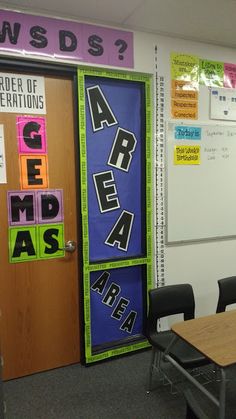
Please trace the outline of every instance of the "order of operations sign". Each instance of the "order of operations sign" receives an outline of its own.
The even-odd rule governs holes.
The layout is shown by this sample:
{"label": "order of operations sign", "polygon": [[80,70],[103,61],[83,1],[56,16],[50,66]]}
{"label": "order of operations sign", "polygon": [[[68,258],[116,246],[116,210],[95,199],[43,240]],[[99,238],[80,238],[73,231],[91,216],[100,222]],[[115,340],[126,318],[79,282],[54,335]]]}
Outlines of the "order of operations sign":
{"label": "order of operations sign", "polygon": [[39,114],[46,114],[45,85],[44,81],[44,77],[7,73],[0,73],[0,112],[4,112]]}

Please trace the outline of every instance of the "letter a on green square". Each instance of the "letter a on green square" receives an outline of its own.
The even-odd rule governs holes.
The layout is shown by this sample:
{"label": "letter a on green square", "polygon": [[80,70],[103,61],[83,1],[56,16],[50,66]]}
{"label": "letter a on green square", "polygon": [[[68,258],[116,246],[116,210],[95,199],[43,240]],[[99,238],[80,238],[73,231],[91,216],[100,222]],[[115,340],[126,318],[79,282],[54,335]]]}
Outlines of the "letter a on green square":
{"label": "letter a on green square", "polygon": [[37,245],[36,226],[30,226],[28,227],[9,227],[9,259],[10,263],[22,262],[26,262],[32,260],[37,260]]}

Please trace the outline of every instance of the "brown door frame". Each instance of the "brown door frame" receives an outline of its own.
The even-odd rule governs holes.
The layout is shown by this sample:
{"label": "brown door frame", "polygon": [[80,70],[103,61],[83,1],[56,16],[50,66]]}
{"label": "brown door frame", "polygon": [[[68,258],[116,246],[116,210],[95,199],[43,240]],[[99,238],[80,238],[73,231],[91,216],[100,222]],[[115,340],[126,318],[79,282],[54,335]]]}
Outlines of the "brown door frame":
{"label": "brown door frame", "polygon": [[24,73],[43,74],[57,76],[64,76],[71,77],[73,85],[73,94],[74,124],[75,130],[74,134],[75,156],[75,160],[76,206],[77,219],[81,221],[77,223],[78,251],[79,261],[77,261],[78,271],[78,281],[80,277],[78,302],[79,300],[79,313],[78,313],[80,320],[80,341],[81,363],[85,364],[84,320],[83,288],[83,262],[82,239],[81,201],[80,198],[80,161],[79,142],[78,95],[77,66],[57,64],[52,64],[45,62],[41,62],[5,57],[0,57],[0,71],[7,71]]}

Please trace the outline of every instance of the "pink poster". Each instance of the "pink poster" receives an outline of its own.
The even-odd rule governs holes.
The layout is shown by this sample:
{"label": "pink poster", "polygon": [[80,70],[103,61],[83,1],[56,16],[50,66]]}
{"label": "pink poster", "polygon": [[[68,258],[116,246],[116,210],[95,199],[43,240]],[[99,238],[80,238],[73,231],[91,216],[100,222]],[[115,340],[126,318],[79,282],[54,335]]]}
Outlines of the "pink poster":
{"label": "pink poster", "polygon": [[17,128],[18,146],[18,150],[19,154],[47,154],[46,126],[44,117],[22,116],[17,116]]}
{"label": "pink poster", "polygon": [[236,66],[235,64],[225,63],[224,66],[224,87],[235,88],[236,88]]}

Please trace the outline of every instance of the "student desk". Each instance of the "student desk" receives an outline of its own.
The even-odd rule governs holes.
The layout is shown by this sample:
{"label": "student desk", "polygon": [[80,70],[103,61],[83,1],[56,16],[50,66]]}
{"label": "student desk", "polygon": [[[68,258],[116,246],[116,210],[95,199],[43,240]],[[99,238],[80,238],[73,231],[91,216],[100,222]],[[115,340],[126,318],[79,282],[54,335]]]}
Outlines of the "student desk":
{"label": "student desk", "polygon": [[[173,325],[172,330],[176,336],[173,339],[165,353],[165,357],[180,371],[184,374],[186,378],[204,393],[219,409],[219,419],[225,419],[225,413],[226,379],[226,369],[233,364],[236,364],[236,310],[228,311],[227,312],[219,313],[182,322]],[[221,377],[219,399],[216,398],[185,369],[180,366],[170,355],[169,353],[172,346],[178,337],[184,340],[205,355],[208,359],[219,367]]]}

